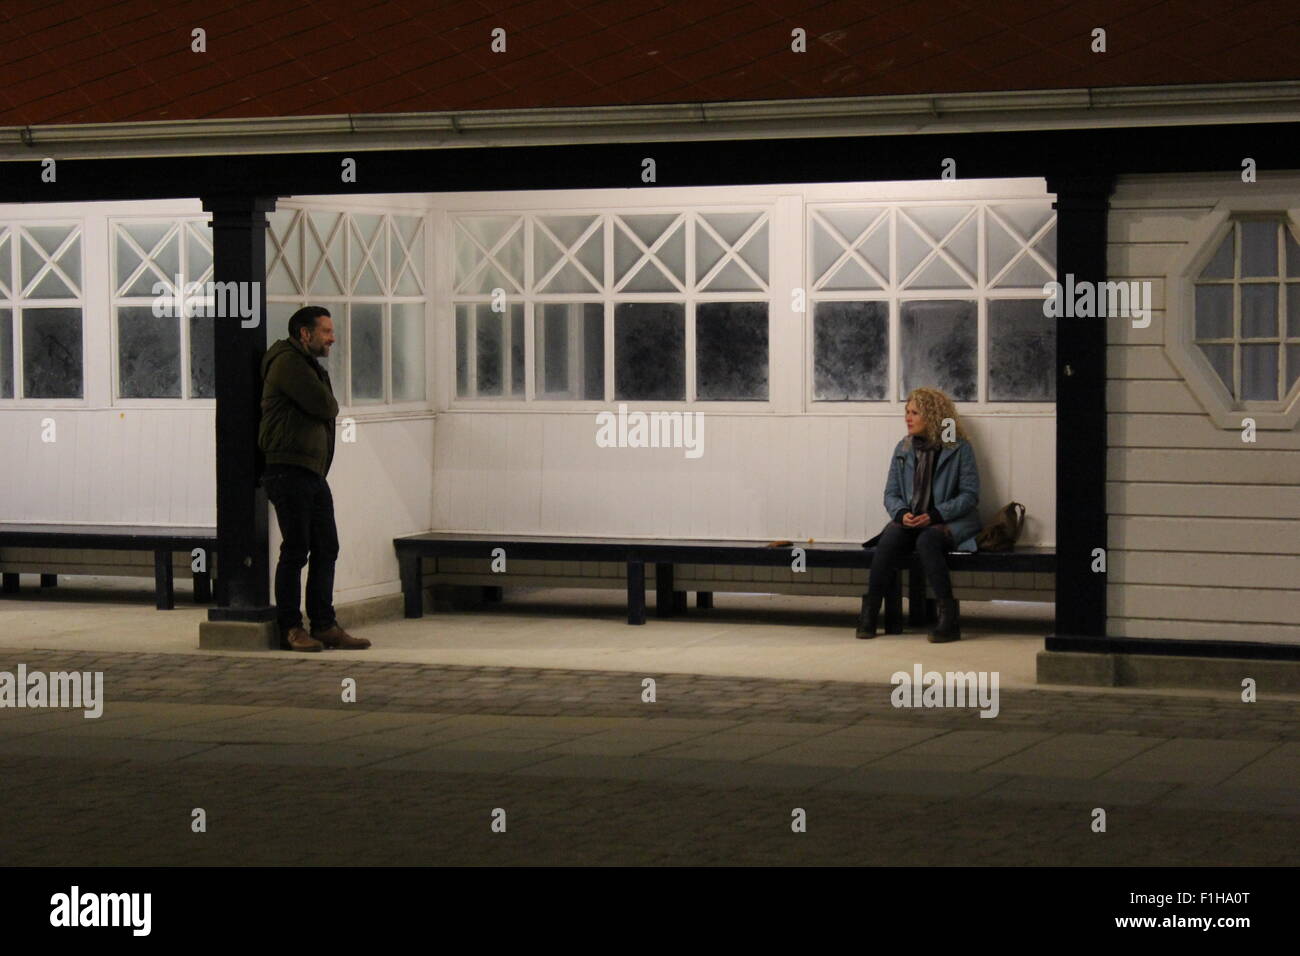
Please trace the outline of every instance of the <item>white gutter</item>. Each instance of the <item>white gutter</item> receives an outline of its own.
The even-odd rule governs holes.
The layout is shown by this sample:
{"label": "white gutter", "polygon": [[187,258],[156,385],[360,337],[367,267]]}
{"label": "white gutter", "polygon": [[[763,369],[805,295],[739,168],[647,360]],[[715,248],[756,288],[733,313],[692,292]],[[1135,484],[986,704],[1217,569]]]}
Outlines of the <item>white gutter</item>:
{"label": "white gutter", "polygon": [[1260,83],[991,92],[632,106],[196,120],[0,128],[0,160],[30,160],[50,155],[60,158],[106,158],[224,153],[315,152],[354,149],[464,148],[489,146],[753,138],[802,138],[831,135],[875,135],[1300,121],[1300,80]]}

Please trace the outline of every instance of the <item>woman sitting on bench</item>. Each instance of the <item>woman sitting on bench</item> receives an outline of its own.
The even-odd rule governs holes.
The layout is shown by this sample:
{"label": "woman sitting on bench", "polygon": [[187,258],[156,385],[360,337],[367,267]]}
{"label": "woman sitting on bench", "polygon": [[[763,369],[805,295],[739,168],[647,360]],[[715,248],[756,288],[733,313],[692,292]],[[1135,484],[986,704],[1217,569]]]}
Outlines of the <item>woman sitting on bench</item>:
{"label": "woman sitting on bench", "polygon": [[876,548],[871,565],[866,603],[855,634],[858,639],[875,638],[882,600],[897,569],[898,559],[916,549],[927,580],[938,600],[938,623],[928,639],[934,643],[960,640],[958,603],[953,597],[946,557],[947,550],[976,551],[975,537],[980,531],[978,508],[979,479],[974,455],[951,400],[941,390],[920,387],[909,394],[905,412],[908,434],[894,450],[884,494],[884,505],[892,519],[880,534],[863,545]]}

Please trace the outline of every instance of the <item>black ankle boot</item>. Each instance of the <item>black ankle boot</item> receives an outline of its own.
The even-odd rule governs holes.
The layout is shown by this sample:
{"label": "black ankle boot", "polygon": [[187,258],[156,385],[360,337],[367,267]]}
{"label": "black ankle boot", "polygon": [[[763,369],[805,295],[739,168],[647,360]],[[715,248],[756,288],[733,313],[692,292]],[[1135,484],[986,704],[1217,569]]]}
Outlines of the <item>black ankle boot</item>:
{"label": "black ankle boot", "polygon": [[873,595],[869,594],[863,597],[863,607],[859,617],[858,626],[854,636],[859,639],[870,639],[875,637],[878,624],[883,595]]}
{"label": "black ankle boot", "polygon": [[929,642],[940,643],[960,640],[959,619],[959,603],[955,598],[937,600],[938,621],[935,629],[930,632]]}

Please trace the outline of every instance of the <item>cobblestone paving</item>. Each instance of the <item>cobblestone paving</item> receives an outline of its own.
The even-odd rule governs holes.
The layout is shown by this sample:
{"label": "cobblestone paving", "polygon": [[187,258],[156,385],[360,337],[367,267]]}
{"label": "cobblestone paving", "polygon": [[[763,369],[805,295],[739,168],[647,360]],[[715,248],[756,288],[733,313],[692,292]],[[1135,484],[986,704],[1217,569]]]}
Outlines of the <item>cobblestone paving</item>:
{"label": "cobblestone paving", "polygon": [[[0,670],[14,671],[20,661],[31,670],[103,670],[108,701],[164,701],[409,711],[515,714],[541,716],[632,716],[651,719],[688,716],[847,722],[873,717],[899,718],[902,713],[890,704],[890,685],[719,677],[701,675],[432,665],[386,662],[373,663],[340,652],[306,656],[220,656],[0,650]],[[907,716],[935,726],[971,727],[971,720],[1004,728],[1126,733],[1222,739],[1300,740],[1300,698],[1269,700],[1266,691],[1255,704],[1245,705],[1230,692],[1219,698],[1110,691],[1002,690],[997,721],[977,720],[972,713],[937,709],[909,711]],[[358,681],[357,704],[344,705],[339,686],[346,676]],[[656,703],[651,707],[641,701],[643,678],[656,679]]]}
{"label": "cobblestone paving", "polygon": [[[0,711],[0,863],[7,865],[531,864],[1294,865],[1300,862],[1300,702],[1121,693],[1003,692],[998,719],[982,720],[971,711],[893,709],[884,685],[370,663],[359,658],[9,652],[0,670],[103,670],[107,704],[95,722],[68,711]],[[357,680],[357,704],[339,701],[343,677]],[[657,678],[657,703],[640,701],[644,676]],[[1106,808],[1107,832],[1092,832],[1092,810]],[[195,807],[207,813],[207,833],[190,831]],[[807,814],[807,832],[791,831],[793,809]],[[493,833],[493,809],[506,812],[506,833]],[[1080,776],[1061,776],[1055,761],[1075,762]],[[1229,774],[1249,786],[1218,787]]]}

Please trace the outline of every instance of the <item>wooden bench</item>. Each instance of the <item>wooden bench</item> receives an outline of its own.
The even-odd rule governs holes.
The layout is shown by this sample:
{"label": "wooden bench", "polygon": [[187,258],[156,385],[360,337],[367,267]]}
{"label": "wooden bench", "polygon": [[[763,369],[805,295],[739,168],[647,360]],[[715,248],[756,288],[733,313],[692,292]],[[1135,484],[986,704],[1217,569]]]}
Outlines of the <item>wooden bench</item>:
{"label": "wooden bench", "polygon": [[[193,572],[195,604],[211,602],[211,569],[216,552],[217,538],[215,528],[139,526],[103,526],[64,524],[0,524],[0,548],[9,547],[76,550],[143,551],[153,553],[156,607],[162,609],[174,609],[173,552],[185,552],[188,556],[196,547],[207,551],[207,570]],[[7,595],[19,590],[19,571],[3,571],[2,591]],[[40,587],[57,586],[57,575],[41,572]],[[112,567],[96,565],[93,573],[114,574]],[[18,563],[40,565],[39,561],[24,559]]]}
{"label": "wooden bench", "polygon": [[[423,615],[423,558],[455,558],[492,559],[495,549],[502,549],[508,565],[502,580],[508,580],[509,561],[615,562],[626,566],[627,620],[631,626],[646,623],[645,565],[654,565],[656,588],[656,617],[668,617],[685,612],[687,593],[674,588],[674,564],[790,567],[793,547],[803,548],[807,570],[818,568],[869,569],[875,551],[854,543],[827,542],[772,548],[764,542],[601,538],[574,538],[428,532],[394,539],[407,619]],[[1050,549],[1038,549],[1031,555],[1020,552],[976,554],[950,553],[949,562],[955,569],[987,571],[1055,571],[1055,553]],[[885,632],[895,634],[903,631],[901,574],[895,574],[884,604]],[[912,601],[910,620],[912,624],[925,624],[925,584],[914,554],[907,565]],[[697,591],[697,608],[712,607],[713,591]]]}
{"label": "wooden bench", "polygon": [[[1057,565],[1055,548],[1017,547],[1013,552],[948,552],[947,561],[950,572],[1029,573],[1055,574]],[[914,552],[909,558],[908,571],[909,589],[909,625],[924,626],[935,620],[935,602],[926,597],[926,583],[923,569]]]}

